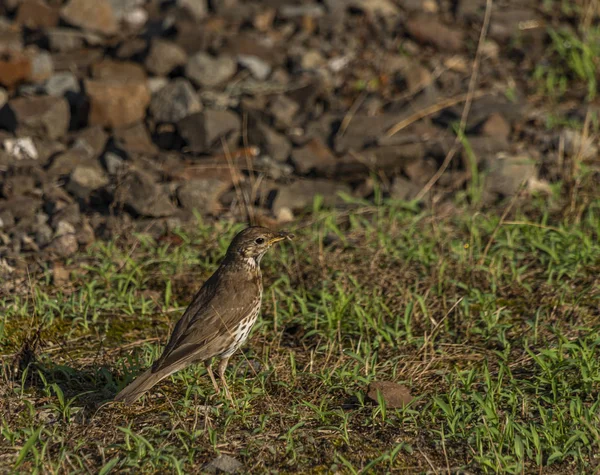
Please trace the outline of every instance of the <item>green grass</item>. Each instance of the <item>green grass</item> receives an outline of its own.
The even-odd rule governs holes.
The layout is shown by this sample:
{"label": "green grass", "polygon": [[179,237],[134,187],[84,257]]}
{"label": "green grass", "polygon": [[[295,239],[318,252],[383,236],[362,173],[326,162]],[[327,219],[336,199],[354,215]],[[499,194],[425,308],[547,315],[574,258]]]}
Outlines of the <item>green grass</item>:
{"label": "green grass", "polygon": [[[464,212],[444,219],[405,203],[386,203],[345,213],[318,211],[312,222],[297,230],[297,239],[273,250],[263,264],[266,289],[262,316],[245,348],[234,357],[227,374],[236,405],[215,394],[202,366],[193,367],[169,377],[132,409],[108,404],[113,395],[158,355],[170,329],[202,282],[214,271],[238,225],[215,229],[205,225],[158,242],[144,235],[98,244],[65,265],[71,271],[68,284],[54,285],[52,269],[13,282],[1,302],[4,316],[0,329],[2,359],[0,465],[2,472],[71,473],[107,473],[111,471],[190,473],[222,452],[238,458],[250,472],[424,473],[463,470],[488,473],[590,473],[598,469],[600,448],[600,200],[592,201],[577,223],[545,213],[536,201],[501,224],[497,215]],[[393,380],[409,387],[415,399],[407,408],[393,409],[368,401],[366,388],[374,380]]]}

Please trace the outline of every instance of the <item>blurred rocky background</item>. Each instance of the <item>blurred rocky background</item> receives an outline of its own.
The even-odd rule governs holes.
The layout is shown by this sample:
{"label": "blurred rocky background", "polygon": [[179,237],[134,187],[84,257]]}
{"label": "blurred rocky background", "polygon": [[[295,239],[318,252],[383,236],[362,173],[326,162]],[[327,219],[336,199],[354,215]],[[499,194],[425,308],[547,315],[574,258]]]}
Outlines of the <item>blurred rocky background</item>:
{"label": "blurred rocky background", "polygon": [[[348,206],[349,198],[369,200],[380,194],[401,200],[421,199],[424,206],[452,205],[460,197],[491,207],[521,191],[551,195],[554,184],[570,180],[576,168],[589,167],[592,179],[598,179],[597,133],[598,28],[598,1],[494,0],[484,42],[479,43],[486,10],[486,0],[211,0],[1,0],[0,11],[0,254],[11,259],[27,252],[68,256],[91,243],[130,230],[159,234],[193,220],[196,216],[247,219],[273,227],[297,218],[320,195],[326,206]],[[463,133],[458,128],[467,99],[470,106]],[[468,88],[474,71],[478,71],[476,81]],[[480,63],[474,63],[478,44]]]}

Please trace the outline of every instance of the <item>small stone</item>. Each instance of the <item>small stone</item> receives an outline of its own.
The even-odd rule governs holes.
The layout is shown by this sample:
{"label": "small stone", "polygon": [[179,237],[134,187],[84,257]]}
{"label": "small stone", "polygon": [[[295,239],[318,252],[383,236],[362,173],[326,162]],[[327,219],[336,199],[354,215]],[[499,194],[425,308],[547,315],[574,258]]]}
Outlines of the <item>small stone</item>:
{"label": "small stone", "polygon": [[462,49],[464,41],[464,34],[462,30],[450,28],[441,23],[436,15],[416,15],[407,21],[406,26],[408,33],[420,43],[431,45],[440,50],[445,51],[458,51]]}
{"label": "small stone", "polygon": [[156,75],[167,75],[177,67],[185,65],[187,61],[187,55],[184,49],[175,43],[155,37],[151,42],[150,50],[146,59],[145,63],[147,70]]}
{"label": "small stone", "polygon": [[94,191],[107,185],[109,181],[100,166],[95,164],[89,164],[85,165],[80,165],[75,168],[71,174],[67,187],[67,191],[79,198],[85,200],[87,200]]}
{"label": "small stone", "polygon": [[52,270],[53,282],[54,285],[62,287],[68,284],[70,280],[70,271],[60,264],[59,263],[55,263]]}
{"label": "small stone", "polygon": [[302,56],[300,64],[303,70],[313,70],[321,68],[326,65],[326,61],[318,50],[310,50],[305,53]]}
{"label": "small stone", "polygon": [[284,128],[292,126],[300,108],[297,102],[296,102],[284,95],[277,95],[272,101],[269,106],[269,111],[276,121],[275,125],[278,127]]}
{"label": "small stone", "polygon": [[130,170],[117,190],[115,198],[115,202],[124,204],[137,215],[149,217],[160,217],[171,216],[176,212],[176,208],[171,202],[161,186],[155,183],[150,175],[140,170]]}
{"label": "small stone", "polygon": [[248,135],[250,142],[256,145],[264,152],[277,161],[281,162],[286,161],[289,156],[292,149],[292,145],[285,135],[280,134],[262,122],[260,122],[251,127]]}
{"label": "small stone", "polygon": [[59,19],[59,10],[52,6],[47,5],[43,0],[25,0],[20,5],[15,19],[15,23],[22,25],[31,30],[38,30],[38,29],[55,27],[58,23]]}
{"label": "small stone", "polygon": [[39,83],[44,81],[51,77],[54,72],[54,66],[52,56],[47,51],[40,50],[31,58],[31,70],[28,79],[30,82]]}
{"label": "small stone", "polygon": [[404,201],[408,201],[414,199],[421,190],[422,187],[402,177],[399,176],[394,178],[394,180],[390,190],[390,194],[391,198]]}
{"label": "small stone", "polygon": [[205,18],[208,14],[208,7],[207,0],[178,0],[178,4],[183,10],[191,15],[196,22],[201,20]]}
{"label": "small stone", "polygon": [[392,409],[405,407],[414,399],[406,387],[390,381],[376,381],[369,384],[367,396],[375,403],[379,403],[379,394],[383,399],[387,408]]}
{"label": "small stone", "polygon": [[161,123],[175,123],[186,117],[198,112],[202,111],[202,105],[193,87],[187,79],[179,78],[168,84],[153,95],[150,104],[150,111],[156,120]]}
{"label": "small stone", "polygon": [[481,131],[482,134],[487,136],[494,137],[499,137],[507,140],[510,135],[511,131],[510,124],[506,121],[502,115],[498,113],[492,113],[482,126]]}
{"label": "small stone", "polygon": [[253,77],[259,80],[266,80],[270,74],[272,70],[271,66],[267,62],[256,56],[246,55],[238,55],[238,61],[241,66],[249,70]]}
{"label": "small stone", "polygon": [[88,152],[80,149],[70,149],[54,157],[50,166],[47,171],[48,175],[53,178],[70,175],[73,170],[79,165],[88,160]]}
{"label": "small stone", "polygon": [[234,458],[230,456],[226,455],[221,455],[210,462],[209,462],[202,467],[203,471],[207,473],[237,473],[241,472],[243,468],[243,464]]}
{"label": "small stone", "polygon": [[78,94],[80,91],[79,83],[76,77],[70,72],[58,72],[47,80],[44,86],[44,92],[48,95],[57,97],[61,97],[68,93]]}
{"label": "small stone", "polygon": [[60,98],[43,96],[35,97],[21,97],[10,100],[0,112],[0,127],[15,131],[19,135],[34,135],[43,136],[53,139],[57,139],[65,135],[68,129],[70,120],[70,112],[68,103],[64,98]]}
{"label": "small stone", "polygon": [[154,155],[158,153],[158,149],[152,141],[149,133],[144,124],[140,122],[128,127],[116,129],[114,130],[114,134],[116,145],[130,154],[132,153],[136,153],[148,155]]}
{"label": "small stone", "polygon": [[118,27],[111,4],[108,0],[70,0],[67,5],[61,9],[61,16],[66,23],[79,27],[85,30],[97,31],[102,34],[111,35],[117,32]]}
{"label": "small stone", "polygon": [[282,178],[291,176],[294,171],[293,167],[287,163],[278,161],[267,155],[261,155],[254,159],[254,168],[269,177],[276,180]]}
{"label": "small stone", "polygon": [[146,74],[142,66],[134,62],[122,61],[117,61],[106,59],[98,63],[92,65],[92,77],[99,80],[104,79],[111,81],[135,82],[137,80],[142,81],[146,81]]}
{"label": "small stone", "polygon": [[46,33],[48,39],[50,50],[56,52],[67,52],[77,50],[83,48],[85,39],[85,35],[81,32],[70,28],[53,28]]}
{"label": "small stone", "polygon": [[43,223],[44,224],[38,224],[35,234],[35,240],[38,246],[43,247],[47,246],[52,240],[53,235],[53,231],[51,227],[47,224]]}
{"label": "small stone", "polygon": [[224,86],[226,82],[236,73],[237,67],[236,61],[231,56],[222,55],[215,58],[203,52],[199,52],[189,58],[186,67],[186,76],[199,86],[206,87]]}
{"label": "small stone", "polygon": [[209,179],[197,179],[189,181],[178,188],[177,195],[180,205],[185,209],[192,211],[196,210],[202,213],[215,213],[220,210],[220,206],[218,200],[221,195],[230,188],[231,182],[215,179],[207,178]]}
{"label": "small stone", "polygon": [[5,86],[11,88],[26,80],[30,76],[32,67],[30,58],[16,52],[10,52],[4,57],[0,56],[0,84]]}
{"label": "small stone", "polygon": [[84,129],[78,133],[73,143],[72,150],[81,152],[89,158],[95,160],[101,155],[105,148],[108,141],[108,135],[101,126],[96,125]]}
{"label": "small stone", "polygon": [[297,172],[301,174],[307,174],[311,172],[315,172],[321,175],[325,175],[334,170],[337,162],[336,158],[327,146],[319,139],[314,138],[303,147],[292,150],[291,160]]}
{"label": "small stone", "polygon": [[108,152],[104,154],[103,159],[104,165],[107,171],[111,175],[116,175],[120,173],[126,169],[125,161],[118,155],[112,152]]}
{"label": "small stone", "polygon": [[525,154],[504,157],[500,156],[490,162],[490,169],[485,181],[486,187],[486,191],[500,195],[502,197],[509,197],[515,195],[523,183],[528,183],[531,179],[535,179],[537,175],[537,165],[535,160],[530,156]]}
{"label": "small stone", "polygon": [[291,209],[290,209],[286,207],[283,207],[279,208],[276,214],[276,219],[278,223],[282,224],[292,222],[294,219],[294,215]]}
{"label": "small stone", "polygon": [[205,110],[205,111],[188,116],[178,122],[177,126],[180,134],[187,141],[190,151],[201,153],[210,151],[212,147],[222,149],[220,138],[224,138],[231,147],[237,144],[240,134],[241,121],[235,113],[229,111]]}
{"label": "small stone", "polygon": [[288,208],[292,210],[301,210],[313,204],[316,196],[320,195],[323,199],[324,206],[333,206],[340,203],[341,199],[338,195],[339,192],[350,194],[350,189],[347,185],[339,183],[335,181],[317,179],[315,180],[307,180],[297,181],[287,186],[279,188],[273,204],[273,211],[276,215],[281,208]]}
{"label": "small stone", "polygon": [[141,121],[145,116],[147,107],[150,102],[150,95],[145,81],[134,81],[125,83],[117,81],[103,80],[86,80],[84,85],[90,101],[89,124],[94,125],[100,125],[108,127],[121,127]]}
{"label": "small stone", "polygon": [[38,159],[38,152],[36,147],[33,141],[30,137],[21,137],[23,138],[10,139],[6,139],[3,143],[3,147],[10,155],[18,160],[28,159],[32,159],[34,160]]}
{"label": "small stone", "polygon": [[55,238],[48,246],[47,249],[57,254],[61,257],[68,257],[74,254],[79,250],[79,246],[76,235],[74,234],[65,234]]}

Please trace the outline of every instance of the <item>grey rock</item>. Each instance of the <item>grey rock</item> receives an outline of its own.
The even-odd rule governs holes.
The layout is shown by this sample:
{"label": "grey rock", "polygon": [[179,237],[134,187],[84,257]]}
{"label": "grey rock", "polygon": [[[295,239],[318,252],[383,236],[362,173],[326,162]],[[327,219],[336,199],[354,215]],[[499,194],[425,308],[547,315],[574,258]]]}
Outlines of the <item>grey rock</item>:
{"label": "grey rock", "polygon": [[77,50],[83,48],[85,41],[85,34],[77,30],[69,28],[52,28],[46,33],[48,40],[50,50],[56,52],[67,52]]}
{"label": "grey rock", "polygon": [[307,174],[311,172],[315,172],[321,176],[330,174],[335,169],[337,161],[336,158],[325,144],[319,139],[313,139],[305,145],[292,151],[291,160],[297,172],[301,174]]}
{"label": "grey rock", "polygon": [[152,96],[150,104],[150,110],[155,119],[159,122],[170,123],[175,123],[186,117],[198,112],[202,111],[202,105],[192,85],[185,78],[180,78],[171,82]]}
{"label": "grey rock", "polygon": [[149,217],[163,217],[172,215],[176,212],[176,208],[171,202],[161,186],[154,182],[150,175],[140,170],[130,170],[117,190],[115,194],[115,202],[123,204],[130,208],[137,215]]}
{"label": "grey rock", "polygon": [[61,257],[68,257],[73,255],[79,250],[79,246],[76,235],[74,234],[67,234],[61,235],[57,237],[50,243],[46,249],[56,254]]}
{"label": "grey rock", "polygon": [[67,101],[63,98],[43,96],[36,97],[21,97],[10,100],[0,112],[0,126],[14,131],[19,135],[34,135],[46,137],[52,139],[56,139],[64,136],[68,129],[70,120],[70,110]]}
{"label": "grey rock", "polygon": [[111,152],[104,153],[103,159],[104,165],[108,173],[112,175],[116,175],[125,170],[126,167],[125,162],[120,156],[116,154]]}
{"label": "grey rock", "polygon": [[58,97],[62,97],[68,92],[76,94],[80,92],[80,87],[77,79],[71,72],[58,72],[47,80],[44,86],[44,92],[48,95]]}
{"label": "grey rock", "polygon": [[196,22],[203,19],[207,16],[208,12],[208,7],[207,0],[178,0],[177,4],[185,11],[183,12],[189,13],[193,17]]}
{"label": "grey rock", "polygon": [[92,192],[107,185],[109,181],[101,167],[96,164],[78,165],[71,174],[66,190],[81,199],[88,199]]}
{"label": "grey rock", "polygon": [[49,178],[56,178],[62,176],[70,175],[73,170],[79,165],[85,163],[89,160],[88,152],[80,149],[70,149],[57,155],[52,161],[47,171]]}
{"label": "grey rock", "polygon": [[18,195],[20,196],[15,196],[10,199],[0,201],[0,214],[8,212],[13,216],[16,221],[29,221],[33,220],[37,212],[41,209],[42,201],[39,199],[29,196]]}
{"label": "grey rock", "polygon": [[90,159],[96,159],[101,155],[105,148],[108,140],[108,135],[101,126],[97,125],[84,129],[78,133],[73,143],[72,150]]}
{"label": "grey rock", "polygon": [[248,55],[238,55],[238,61],[241,66],[249,70],[254,77],[259,80],[263,80],[267,79],[270,74],[272,70],[271,65],[262,59],[256,56]]}
{"label": "grey rock", "polygon": [[297,5],[285,4],[279,9],[279,13],[282,18],[292,19],[302,17],[322,17],[325,13],[325,9],[322,5],[316,4],[309,4]]}
{"label": "grey rock", "polygon": [[167,75],[177,67],[185,65],[187,61],[187,55],[184,49],[175,43],[159,38],[154,38],[151,42],[150,49],[147,57],[145,63],[147,70],[156,75]]}
{"label": "grey rock", "polygon": [[202,467],[204,472],[209,473],[237,473],[241,472],[243,468],[243,464],[234,458],[230,456],[226,455],[220,455],[220,456],[209,462]]}
{"label": "grey rock", "polygon": [[274,159],[268,155],[261,155],[254,160],[254,169],[273,179],[278,179],[291,176],[293,174],[294,168],[290,165],[286,163],[283,163]]}
{"label": "grey rock", "polygon": [[292,149],[292,145],[285,135],[279,133],[272,129],[264,123],[259,122],[252,127],[248,133],[249,141],[259,147],[262,152],[266,153],[274,159],[281,162],[285,161],[290,155]]}
{"label": "grey rock", "polygon": [[237,67],[237,63],[232,57],[224,55],[215,58],[203,52],[199,52],[189,58],[186,67],[186,76],[196,84],[203,87],[213,87],[223,85],[236,73]]}
{"label": "grey rock", "polygon": [[18,174],[19,175],[6,176],[1,184],[2,194],[7,199],[17,196],[31,193],[36,188],[36,178],[31,174],[24,175]]}
{"label": "grey rock", "polygon": [[399,200],[408,201],[414,199],[420,191],[422,187],[421,187],[410,181],[402,177],[398,176],[399,177],[394,178],[390,191],[391,198]]}
{"label": "grey rock", "polygon": [[235,147],[239,139],[241,123],[239,118],[235,113],[228,111],[206,110],[205,111],[191,115],[178,122],[179,133],[186,140],[191,151],[201,153],[210,151],[212,147],[222,150],[220,139],[224,138],[231,147]]}
{"label": "grey rock", "polygon": [[53,230],[48,224],[44,223],[39,223],[37,227],[35,234],[35,241],[39,247],[43,247],[47,246],[51,242],[53,235]]}
{"label": "grey rock", "polygon": [[296,102],[284,95],[277,95],[272,101],[269,106],[269,111],[275,120],[275,126],[281,128],[286,128],[292,126],[300,108],[297,102]]}
{"label": "grey rock", "polygon": [[31,71],[29,76],[29,80],[34,83],[39,83],[44,81],[51,77],[54,71],[54,65],[52,57],[47,51],[40,50],[31,58]]}
{"label": "grey rock", "polygon": [[524,154],[502,157],[497,158],[490,164],[490,170],[485,180],[486,192],[498,194],[503,197],[509,197],[517,193],[522,184],[526,184],[537,176],[537,163],[530,155]]}
{"label": "grey rock", "polygon": [[197,179],[189,181],[184,184],[177,189],[177,196],[180,204],[183,208],[191,211],[195,210],[202,213],[216,213],[220,208],[218,201],[219,197],[231,186],[230,182],[225,181],[214,178],[208,178],[206,179]]}
{"label": "grey rock", "polygon": [[342,202],[338,195],[339,192],[350,193],[350,187],[335,181],[317,179],[315,180],[305,180],[297,181],[287,186],[279,188],[273,204],[273,211],[277,214],[281,208],[288,208],[293,211],[302,209],[312,205],[317,194],[322,197],[324,205],[331,206]]}
{"label": "grey rock", "polygon": [[127,127],[121,128],[114,130],[114,137],[116,145],[121,149],[128,153],[130,156],[135,153],[143,154],[151,156],[158,154],[158,149],[152,141],[149,133],[144,123],[140,122]]}

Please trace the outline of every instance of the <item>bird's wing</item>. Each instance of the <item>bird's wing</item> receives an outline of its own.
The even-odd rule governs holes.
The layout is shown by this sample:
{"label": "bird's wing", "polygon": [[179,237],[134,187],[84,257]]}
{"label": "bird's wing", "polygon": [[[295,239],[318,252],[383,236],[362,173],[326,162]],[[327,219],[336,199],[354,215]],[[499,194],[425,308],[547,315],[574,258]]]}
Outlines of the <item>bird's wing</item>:
{"label": "bird's wing", "polygon": [[259,298],[258,282],[241,281],[225,273],[218,275],[213,275],[196,295],[194,299],[176,326],[162,355],[153,366],[153,372],[173,366],[181,367],[187,363],[204,360],[217,355],[226,350],[231,339],[231,335],[237,323],[250,313],[259,303]]}

